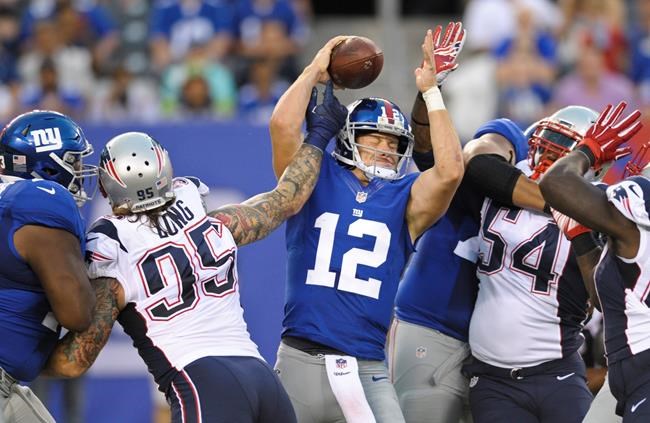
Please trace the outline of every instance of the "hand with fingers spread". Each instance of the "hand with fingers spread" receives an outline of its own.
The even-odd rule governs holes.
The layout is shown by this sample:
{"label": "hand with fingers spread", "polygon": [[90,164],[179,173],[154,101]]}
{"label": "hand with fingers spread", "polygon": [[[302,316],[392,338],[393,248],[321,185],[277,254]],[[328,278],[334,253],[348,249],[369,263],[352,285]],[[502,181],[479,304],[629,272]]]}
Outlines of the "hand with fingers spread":
{"label": "hand with fingers spread", "polygon": [[418,68],[415,69],[416,84],[420,92],[423,93],[438,85],[435,63],[434,52],[434,40],[432,31],[428,30],[424,38],[422,46],[423,58],[422,65]]}
{"label": "hand with fingers spread", "polygon": [[448,75],[458,67],[457,58],[463,48],[465,40],[466,30],[462,28],[462,22],[450,22],[447,26],[443,36],[441,38],[442,28],[439,24],[433,35],[433,51],[435,60],[437,86],[441,86]]}
{"label": "hand with fingers spread", "polygon": [[599,115],[598,119],[587,131],[583,139],[578,145],[577,149],[585,154],[589,160],[592,168],[596,170],[600,169],[604,163],[615,160],[630,154],[632,148],[628,147],[618,147],[623,143],[631,139],[642,127],[642,123],[638,120],[641,115],[640,111],[636,110],[629,115],[624,119],[617,123],[623,111],[626,106],[626,102],[622,101],[612,110],[613,105],[608,105],[603,112]]}
{"label": "hand with fingers spread", "polygon": [[328,81],[325,88],[324,97],[321,104],[317,104],[318,91],[314,86],[306,113],[307,135],[304,142],[312,145],[324,151],[331,139],[336,136],[345,123],[348,113],[347,108],[340,103],[333,92],[333,81]]}

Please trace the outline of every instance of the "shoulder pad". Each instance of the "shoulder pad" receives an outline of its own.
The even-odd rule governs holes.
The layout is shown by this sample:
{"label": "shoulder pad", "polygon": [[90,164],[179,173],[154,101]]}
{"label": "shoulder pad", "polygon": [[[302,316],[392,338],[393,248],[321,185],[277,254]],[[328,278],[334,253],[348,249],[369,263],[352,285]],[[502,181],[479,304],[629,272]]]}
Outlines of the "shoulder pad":
{"label": "shoulder pad", "polygon": [[608,199],[626,218],[645,228],[650,228],[650,180],[642,176],[634,176],[607,188],[606,191]]}
{"label": "shoulder pad", "polygon": [[528,149],[527,146],[527,141],[521,128],[510,119],[501,118],[486,122],[475,133],[474,138],[478,138],[483,135],[490,133],[498,134],[506,138],[512,145],[515,151],[516,159],[516,163],[526,158]]}
{"label": "shoulder pad", "polygon": [[202,182],[199,178],[191,176],[187,176],[185,177],[175,177],[173,181],[173,188],[176,188],[184,186],[191,185],[190,184],[195,186],[199,192],[200,196],[206,196],[209,192],[209,187]]}
{"label": "shoulder pad", "polygon": [[15,183],[20,185],[16,187],[15,196],[11,201],[11,211],[14,219],[24,225],[32,224],[61,229],[71,232],[83,242],[85,226],[78,207],[70,192],[58,183],[45,180],[26,180]]}

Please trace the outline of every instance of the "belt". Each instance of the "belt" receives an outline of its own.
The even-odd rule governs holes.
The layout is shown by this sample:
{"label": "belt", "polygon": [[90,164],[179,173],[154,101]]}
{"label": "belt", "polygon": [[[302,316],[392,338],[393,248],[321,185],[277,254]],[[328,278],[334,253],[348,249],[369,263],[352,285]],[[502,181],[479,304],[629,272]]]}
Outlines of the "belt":
{"label": "belt", "polygon": [[0,366],[0,392],[6,397],[10,395],[13,386],[17,381],[10,375]]}
{"label": "belt", "polygon": [[527,367],[523,367],[505,368],[497,367],[481,361],[473,357],[469,363],[463,367],[463,373],[470,377],[476,375],[486,375],[515,380],[520,380],[535,375],[550,373],[555,371],[576,370],[580,370],[584,368],[584,362],[581,367],[582,358],[577,352],[569,356],[559,359],[548,361],[535,366]]}
{"label": "belt", "polygon": [[281,338],[285,344],[291,347],[299,350],[313,356],[326,355],[349,355],[342,352],[319,343],[318,343],[302,338],[290,336],[285,336]]}

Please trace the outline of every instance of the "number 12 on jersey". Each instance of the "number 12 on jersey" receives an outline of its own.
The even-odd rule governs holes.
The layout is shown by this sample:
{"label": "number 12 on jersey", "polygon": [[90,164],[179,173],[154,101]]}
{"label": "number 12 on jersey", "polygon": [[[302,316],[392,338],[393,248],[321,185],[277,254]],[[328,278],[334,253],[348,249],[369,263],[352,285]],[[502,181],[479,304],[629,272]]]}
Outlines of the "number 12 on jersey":
{"label": "number 12 on jersey", "polygon": [[[375,237],[375,243],[372,251],[356,248],[352,248],[343,254],[341,264],[338,286],[339,290],[366,296],[378,299],[382,281],[374,278],[360,279],[356,277],[357,268],[358,264],[377,268],[386,261],[391,238],[390,230],[385,223],[363,219],[358,219],[349,225],[347,234],[354,237],[361,238],[367,235]],[[306,284],[311,285],[316,285],[334,288],[336,281],[336,273],[330,270],[332,256],[335,246],[336,229],[340,215],[333,213],[325,212],[316,219],[314,226],[320,229],[320,234],[318,243],[314,268],[307,271]]]}

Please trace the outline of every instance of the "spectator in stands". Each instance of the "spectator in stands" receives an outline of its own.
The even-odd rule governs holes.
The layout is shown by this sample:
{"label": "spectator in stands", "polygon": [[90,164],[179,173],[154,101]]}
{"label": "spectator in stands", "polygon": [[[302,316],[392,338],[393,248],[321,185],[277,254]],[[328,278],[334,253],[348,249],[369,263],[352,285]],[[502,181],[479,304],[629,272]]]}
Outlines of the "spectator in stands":
{"label": "spectator in stands", "polygon": [[42,20],[48,20],[55,21],[63,43],[67,45],[82,47],[91,52],[94,69],[99,75],[107,72],[111,64],[112,55],[118,45],[119,39],[119,34],[111,16],[107,9],[94,0],[32,0],[26,10],[22,21],[21,36],[24,41],[28,41],[32,37],[36,23]]}
{"label": "spectator in stands", "polygon": [[157,93],[158,87],[150,80],[143,78],[135,78],[124,65],[120,65],[113,72],[112,77],[101,81],[97,84],[92,100],[91,109],[88,118],[95,121],[117,122],[132,121],[153,121],[159,116],[158,98]]}
{"label": "spectator in stands", "polygon": [[183,84],[180,94],[179,105],[176,115],[183,118],[209,118],[213,115],[212,102],[209,86],[206,80],[201,75],[194,75],[187,78]]}
{"label": "spectator in stands", "polygon": [[650,13],[650,0],[636,0],[636,21],[632,27],[629,38],[631,54],[630,73],[633,81],[636,85],[638,94],[639,105],[644,108],[643,113],[646,117],[650,112]]}
{"label": "spectator in stands", "polygon": [[622,99],[626,100],[631,110],[636,107],[635,91],[632,83],[625,75],[618,72],[609,70],[606,66],[604,54],[591,39],[587,38],[582,44],[575,69],[558,81],[554,89],[551,108],[554,110],[572,104],[579,104],[595,110],[603,110],[606,105],[615,104]]}
{"label": "spectator in stands", "polygon": [[239,113],[249,122],[262,125],[268,124],[274,108],[279,99],[289,86],[288,81],[278,78],[278,64],[276,60],[270,59],[257,59],[250,67],[249,82],[240,88],[239,95]]}
{"label": "spectator in stands", "polygon": [[[162,100],[164,114],[173,115],[178,110],[179,100],[183,98],[182,91],[188,80],[194,78],[200,78],[207,87],[207,95],[210,99],[209,110],[217,117],[230,117],[235,110],[237,93],[233,76],[229,69],[217,62],[211,61],[209,56],[210,42],[194,43],[190,48],[186,57],[183,62],[170,66],[162,76]],[[198,82],[192,82],[189,87],[198,87]]]}
{"label": "spectator in stands", "polygon": [[91,55],[89,51],[82,47],[67,45],[63,42],[61,31],[55,21],[43,20],[35,23],[33,37],[33,46],[27,53],[20,57],[18,64],[19,74],[23,83],[29,86],[40,84],[41,72],[41,66],[48,56],[53,61],[58,77],[57,85],[63,90],[78,92],[85,96],[93,90],[94,77],[91,67]]}
{"label": "spectator in stands", "polygon": [[17,111],[18,103],[19,81],[17,69],[19,24],[17,9],[6,5],[0,5],[0,119],[5,120],[15,115]]}
{"label": "spectator in stands", "polygon": [[499,44],[494,53],[497,60],[496,76],[499,87],[499,115],[510,118],[523,128],[545,116],[547,104],[551,98],[552,85],[555,75],[555,41],[548,31],[537,28],[534,21],[533,10],[521,5],[517,10],[517,27],[515,33],[511,36],[506,38]]}
{"label": "spectator in stands", "polygon": [[76,119],[81,117],[84,104],[84,99],[80,93],[69,88],[61,87],[58,82],[58,78],[56,66],[52,58],[46,58],[41,65],[40,70],[40,80],[38,85],[28,86],[23,90],[22,102],[25,110],[35,109],[50,110],[56,111],[70,116]]}
{"label": "spectator in stands", "polygon": [[305,23],[297,13],[290,0],[241,0],[237,2],[236,15],[237,54],[243,59],[246,66],[251,59],[269,58],[278,60],[280,64],[280,74],[288,79],[293,80],[297,75],[297,68],[295,62],[295,57],[300,51],[306,41],[308,29]]}
{"label": "spectator in stands", "polygon": [[627,61],[626,42],[624,30],[625,26],[626,12],[625,2],[620,0],[565,0],[561,2],[563,14],[563,25],[559,32],[560,47],[559,52],[561,64],[565,70],[571,69],[581,55],[581,47],[587,37],[603,53],[604,63],[607,69],[620,72],[626,69]]}
{"label": "spectator in stands", "polygon": [[155,3],[151,13],[151,51],[154,70],[161,72],[169,65],[183,60],[193,44],[198,43],[206,44],[207,57],[211,60],[220,60],[228,53],[232,41],[233,21],[232,9],[226,0],[217,1],[187,0],[172,0]]}

